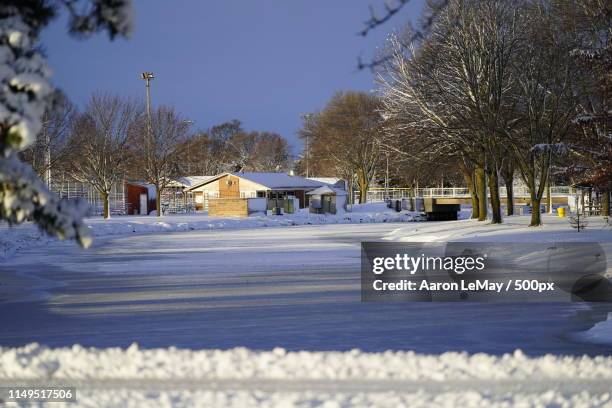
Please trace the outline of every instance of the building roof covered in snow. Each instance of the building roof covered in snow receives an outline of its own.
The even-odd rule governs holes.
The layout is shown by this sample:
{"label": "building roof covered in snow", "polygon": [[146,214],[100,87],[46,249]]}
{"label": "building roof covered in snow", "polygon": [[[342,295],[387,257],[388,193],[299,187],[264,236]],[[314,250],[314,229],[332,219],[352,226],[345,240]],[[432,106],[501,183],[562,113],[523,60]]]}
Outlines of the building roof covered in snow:
{"label": "building roof covered in snow", "polygon": [[190,187],[204,182],[215,177],[216,176],[186,176],[178,179],[177,182],[181,184],[185,187]]}
{"label": "building roof covered in snow", "polygon": [[307,193],[305,194],[310,195],[327,195],[346,196],[347,192],[345,190],[333,187],[327,186],[323,186],[318,188]]}
{"label": "building roof covered in snow", "polygon": [[319,187],[327,185],[327,183],[285,173],[265,172],[235,172],[233,173],[223,173],[187,187],[187,190],[192,190],[214,181],[227,175],[231,175],[237,177],[248,180],[261,186],[263,190],[306,190],[315,189]]}
{"label": "building roof covered in snow", "polygon": [[344,182],[344,180],[336,177],[308,177],[309,180],[312,180],[325,183],[330,185],[334,185],[338,183],[339,182]]}

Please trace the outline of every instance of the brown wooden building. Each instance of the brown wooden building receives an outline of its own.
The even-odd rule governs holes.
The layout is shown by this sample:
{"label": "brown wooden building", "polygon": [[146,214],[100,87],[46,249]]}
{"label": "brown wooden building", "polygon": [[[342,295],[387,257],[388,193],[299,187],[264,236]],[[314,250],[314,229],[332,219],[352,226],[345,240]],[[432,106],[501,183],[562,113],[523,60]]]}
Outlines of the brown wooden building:
{"label": "brown wooden building", "polygon": [[209,199],[230,199],[265,198],[269,200],[282,200],[290,196],[296,197],[299,201],[300,208],[308,207],[309,199],[306,193],[328,184],[323,182],[285,173],[247,172],[223,173],[185,189],[187,193],[193,194],[196,205],[196,210],[208,209]]}

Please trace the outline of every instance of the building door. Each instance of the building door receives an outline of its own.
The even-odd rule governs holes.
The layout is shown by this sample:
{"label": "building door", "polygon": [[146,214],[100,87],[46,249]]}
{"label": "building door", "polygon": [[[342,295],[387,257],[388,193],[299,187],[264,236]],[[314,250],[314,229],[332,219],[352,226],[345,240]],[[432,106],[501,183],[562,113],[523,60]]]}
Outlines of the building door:
{"label": "building door", "polygon": [[140,215],[147,215],[147,203],[148,201],[147,194],[140,194],[139,207],[140,211]]}

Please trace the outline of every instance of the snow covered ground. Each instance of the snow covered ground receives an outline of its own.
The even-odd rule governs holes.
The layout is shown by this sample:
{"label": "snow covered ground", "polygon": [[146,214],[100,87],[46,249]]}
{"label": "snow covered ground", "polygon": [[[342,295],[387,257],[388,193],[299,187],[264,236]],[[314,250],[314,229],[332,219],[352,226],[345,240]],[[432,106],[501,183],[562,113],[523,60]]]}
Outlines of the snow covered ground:
{"label": "snow covered ground", "polygon": [[[0,377],[5,385],[36,385],[44,378],[44,383],[77,387],[78,406],[130,406],[240,407],[257,406],[276,407],[299,406],[347,407],[364,406],[406,407],[457,406],[468,407],[499,406],[609,406],[612,402],[609,385],[612,380],[612,357],[578,358],[546,356],[538,358],[528,358],[519,351],[498,357],[484,354],[446,353],[439,355],[418,355],[413,352],[364,353],[357,350],[346,352],[288,352],[280,347],[264,353],[245,349],[191,351],[175,349],[140,350],[135,344],[127,349],[87,349],[77,346],[69,348],[51,349],[32,344],[18,349],[0,349]],[[52,406],[75,406],[70,404],[54,404]]]}
{"label": "snow covered ground", "polygon": [[[354,204],[350,212],[344,212],[333,215],[310,214],[306,208],[297,213],[278,216],[254,215],[247,218],[234,218],[210,217],[205,213],[199,213],[183,215],[166,215],[160,218],[153,216],[117,216],[107,220],[97,217],[87,219],[86,224],[89,228],[93,237],[142,233],[230,229],[308,225],[339,224],[403,222],[421,219],[418,215],[404,211],[399,213],[387,208],[384,203]],[[11,228],[6,224],[0,222],[0,260],[10,257],[21,248],[25,246],[42,245],[55,240],[42,233],[33,225],[28,223]]]}
{"label": "snow covered ground", "polygon": [[552,215],[543,215],[543,225],[539,227],[529,227],[529,216],[519,216],[505,217],[502,224],[494,225],[473,220],[464,220],[456,222],[446,222],[410,224],[397,229],[385,235],[384,240],[407,242],[461,241],[476,242],[519,242],[523,243],[554,242],[589,242],[612,243],[612,224],[606,225],[602,217],[593,217],[588,219],[588,226],[584,231],[578,232],[569,225],[568,218],[562,218]]}
{"label": "snow covered ground", "polygon": [[406,223],[353,223],[260,228],[170,231],[136,234],[123,227],[111,228],[114,234],[98,234],[91,249],[81,250],[72,243],[50,240],[22,247],[16,255],[0,262],[0,326],[0,376],[0,384],[63,384],[77,386],[78,406],[328,406],[611,406],[612,346],[610,307],[606,304],[548,304],[400,303],[366,304],[359,302],[359,244],[366,240],[409,241],[445,241],[450,240],[530,242],[589,241],[612,244],[612,230],[599,219],[592,219],[587,230],[579,233],[569,227],[567,220],[545,215],[543,228],[529,228],[527,217],[509,217],[500,227],[474,221]]}

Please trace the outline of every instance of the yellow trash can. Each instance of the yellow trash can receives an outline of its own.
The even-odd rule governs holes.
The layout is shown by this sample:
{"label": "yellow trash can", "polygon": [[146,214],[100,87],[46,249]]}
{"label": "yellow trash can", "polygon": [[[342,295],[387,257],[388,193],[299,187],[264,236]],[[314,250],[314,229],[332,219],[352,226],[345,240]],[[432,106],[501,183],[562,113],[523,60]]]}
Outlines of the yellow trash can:
{"label": "yellow trash can", "polygon": [[565,214],[565,207],[558,207],[557,209],[558,217],[563,217],[567,216]]}

